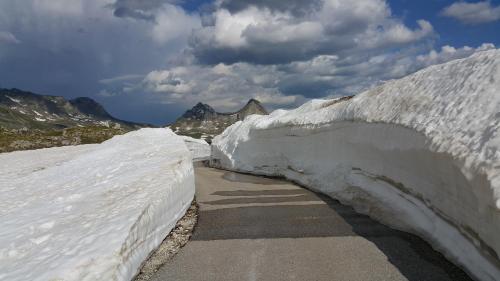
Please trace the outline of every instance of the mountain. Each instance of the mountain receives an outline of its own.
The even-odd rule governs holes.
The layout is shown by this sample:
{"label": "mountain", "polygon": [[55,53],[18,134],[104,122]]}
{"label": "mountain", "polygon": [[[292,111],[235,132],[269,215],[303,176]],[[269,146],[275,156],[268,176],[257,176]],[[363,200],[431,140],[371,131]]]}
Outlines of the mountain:
{"label": "mountain", "polygon": [[29,130],[35,129],[42,130],[60,129],[72,127],[99,126],[118,128],[122,128],[126,130],[130,130],[150,126],[148,125],[124,121],[113,117],[98,103],[91,98],[83,97],[67,100],[63,97],[59,96],[40,95],[16,89],[0,89],[0,127],[6,129],[21,129],[25,128]]}
{"label": "mountain", "polygon": [[244,119],[248,116],[254,114],[265,115],[269,114],[259,101],[252,99],[242,108],[238,111],[230,113],[220,113],[215,111],[210,105],[202,103],[196,104],[192,109],[188,110],[169,127],[178,134],[190,136],[196,138],[202,138],[209,141],[215,136],[221,133],[229,126],[236,122]]}

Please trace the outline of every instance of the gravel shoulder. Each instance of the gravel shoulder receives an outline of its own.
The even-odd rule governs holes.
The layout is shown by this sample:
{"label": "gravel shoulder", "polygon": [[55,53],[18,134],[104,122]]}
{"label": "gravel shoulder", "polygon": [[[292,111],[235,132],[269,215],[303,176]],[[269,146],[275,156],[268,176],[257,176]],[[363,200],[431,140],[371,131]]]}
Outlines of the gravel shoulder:
{"label": "gravel shoulder", "polygon": [[192,204],[185,214],[177,223],[174,229],[169,234],[161,244],[150,256],[143,264],[140,271],[133,280],[136,281],[145,281],[150,280],[155,273],[160,268],[178,253],[182,247],[184,247],[192,236],[193,231],[198,219],[198,205],[194,199]]}

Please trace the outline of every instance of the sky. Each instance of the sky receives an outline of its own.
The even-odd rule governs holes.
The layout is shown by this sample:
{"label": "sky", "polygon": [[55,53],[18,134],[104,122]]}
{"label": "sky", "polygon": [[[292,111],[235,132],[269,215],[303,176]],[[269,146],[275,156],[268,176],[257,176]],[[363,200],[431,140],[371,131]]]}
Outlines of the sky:
{"label": "sky", "polygon": [[233,111],[241,107],[251,98],[259,99],[269,110],[295,107],[313,98],[328,98],[356,94],[385,81],[402,77],[425,67],[468,56],[475,52],[498,47],[500,43],[500,1],[409,0],[185,0],[1,0],[0,5],[0,87],[21,89],[43,94],[58,95],[70,98],[85,96],[98,100],[114,116],[122,119],[159,125],[169,123],[198,102],[208,103],[220,111]]}

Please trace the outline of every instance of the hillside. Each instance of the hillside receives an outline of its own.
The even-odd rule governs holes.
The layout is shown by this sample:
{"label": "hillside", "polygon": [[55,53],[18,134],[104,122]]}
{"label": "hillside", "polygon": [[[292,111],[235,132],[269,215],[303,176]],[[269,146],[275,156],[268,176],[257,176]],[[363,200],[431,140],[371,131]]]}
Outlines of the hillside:
{"label": "hillside", "polygon": [[259,101],[252,99],[242,108],[238,111],[230,113],[220,113],[215,111],[209,104],[199,103],[191,109],[186,111],[176,122],[169,126],[177,134],[190,136],[196,138],[201,138],[210,142],[213,137],[220,134],[228,127],[238,121],[244,120],[247,116],[255,114],[262,115],[267,115],[268,113]]}
{"label": "hillside", "polygon": [[67,100],[63,97],[59,96],[40,95],[16,89],[0,89],[0,127],[7,129],[39,129],[43,130],[52,129],[60,129],[79,126],[101,126],[117,128],[122,128],[126,130],[137,129],[148,125],[124,121],[113,117],[98,103],[91,98],[83,97]]}
{"label": "hillside", "polygon": [[40,95],[16,89],[0,89],[0,152],[7,152],[19,150],[25,150],[60,146],[99,143],[114,136],[144,127],[149,127],[150,125],[124,121],[113,117],[98,103],[91,98],[83,97],[67,100],[63,97],[57,96]]}

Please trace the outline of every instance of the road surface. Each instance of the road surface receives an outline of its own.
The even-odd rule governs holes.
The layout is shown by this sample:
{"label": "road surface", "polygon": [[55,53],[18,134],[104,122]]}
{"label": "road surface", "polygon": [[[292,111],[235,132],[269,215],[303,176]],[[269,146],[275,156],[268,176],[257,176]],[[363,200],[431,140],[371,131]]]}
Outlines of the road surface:
{"label": "road surface", "polygon": [[196,176],[196,194],[200,209],[199,220],[190,242],[171,260],[158,271],[152,280],[215,280],[219,281],[228,280],[347,280],[352,281],[373,280],[441,280],[471,280],[464,272],[449,262],[422,240],[415,236],[388,228],[338,202],[285,181],[239,174],[198,166],[195,170]]}

